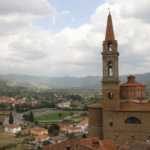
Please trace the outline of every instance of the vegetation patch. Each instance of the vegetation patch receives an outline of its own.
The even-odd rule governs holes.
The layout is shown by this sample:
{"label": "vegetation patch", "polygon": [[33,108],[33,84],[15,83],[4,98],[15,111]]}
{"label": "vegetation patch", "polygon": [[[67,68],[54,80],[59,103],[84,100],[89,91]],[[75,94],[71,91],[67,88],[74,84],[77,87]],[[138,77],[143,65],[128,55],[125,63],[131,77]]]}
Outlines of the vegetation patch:
{"label": "vegetation patch", "polygon": [[[72,116],[72,114],[73,113],[68,112],[57,112],[59,113],[54,113],[46,115],[40,116],[35,118],[35,120],[48,120],[46,121],[51,120],[60,120],[66,118],[64,117]],[[73,114],[77,114],[78,113],[74,113]]]}

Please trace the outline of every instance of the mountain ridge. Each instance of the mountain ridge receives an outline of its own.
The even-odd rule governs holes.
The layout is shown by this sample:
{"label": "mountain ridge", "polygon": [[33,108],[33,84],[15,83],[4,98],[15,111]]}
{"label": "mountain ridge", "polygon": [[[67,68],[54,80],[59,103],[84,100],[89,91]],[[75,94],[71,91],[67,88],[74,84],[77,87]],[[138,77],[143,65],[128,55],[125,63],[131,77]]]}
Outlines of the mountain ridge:
{"label": "mountain ridge", "polygon": [[[101,89],[101,84],[102,76],[96,76],[78,77],[71,77],[67,76],[63,77],[56,77],[40,76],[26,75],[8,74],[0,74],[0,77],[15,83],[30,86],[42,87],[47,88],[54,89],[70,89],[68,88],[77,89]],[[150,73],[145,73],[143,74],[132,74],[136,77],[136,81],[147,85],[149,89],[150,85]],[[125,76],[120,76],[120,83],[127,82],[127,76],[130,76],[128,75],[123,75]]]}

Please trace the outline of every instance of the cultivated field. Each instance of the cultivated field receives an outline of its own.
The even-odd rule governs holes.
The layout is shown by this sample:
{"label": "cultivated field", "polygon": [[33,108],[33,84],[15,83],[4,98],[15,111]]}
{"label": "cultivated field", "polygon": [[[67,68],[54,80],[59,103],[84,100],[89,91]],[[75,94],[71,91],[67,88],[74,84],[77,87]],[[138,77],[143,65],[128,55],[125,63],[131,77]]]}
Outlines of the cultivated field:
{"label": "cultivated field", "polygon": [[15,134],[5,133],[7,132],[1,132],[0,135],[0,146],[3,146],[9,144],[21,143],[23,139],[24,138],[17,138],[16,139]]}

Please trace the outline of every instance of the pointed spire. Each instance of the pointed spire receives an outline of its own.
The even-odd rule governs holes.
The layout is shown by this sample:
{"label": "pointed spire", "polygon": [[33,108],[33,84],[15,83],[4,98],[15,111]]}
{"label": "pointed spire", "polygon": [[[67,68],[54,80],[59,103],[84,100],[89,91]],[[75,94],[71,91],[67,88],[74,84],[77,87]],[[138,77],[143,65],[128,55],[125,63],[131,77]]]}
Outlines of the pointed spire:
{"label": "pointed spire", "polygon": [[115,39],[113,28],[112,20],[111,15],[110,13],[109,13],[107,21],[107,25],[106,32],[105,41],[111,40],[112,41],[116,40]]}

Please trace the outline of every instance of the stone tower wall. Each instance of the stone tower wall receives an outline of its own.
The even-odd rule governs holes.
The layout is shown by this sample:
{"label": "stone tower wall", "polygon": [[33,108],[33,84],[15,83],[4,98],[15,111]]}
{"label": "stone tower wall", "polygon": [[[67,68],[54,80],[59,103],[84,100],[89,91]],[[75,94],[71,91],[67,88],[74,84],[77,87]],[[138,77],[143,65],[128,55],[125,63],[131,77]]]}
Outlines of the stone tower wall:
{"label": "stone tower wall", "polygon": [[99,138],[103,139],[103,113],[102,108],[90,108],[88,109],[89,111],[89,136],[92,137],[101,137]]}

